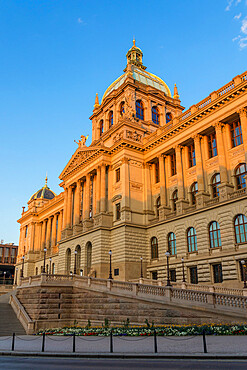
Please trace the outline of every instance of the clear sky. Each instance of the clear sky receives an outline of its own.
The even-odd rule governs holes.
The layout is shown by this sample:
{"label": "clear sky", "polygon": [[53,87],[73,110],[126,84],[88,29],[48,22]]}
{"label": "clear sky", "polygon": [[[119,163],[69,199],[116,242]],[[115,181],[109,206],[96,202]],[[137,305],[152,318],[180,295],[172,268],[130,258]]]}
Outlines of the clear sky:
{"label": "clear sky", "polygon": [[0,175],[0,238],[7,242],[19,242],[19,225],[16,221],[21,215],[21,211],[33,193],[43,186],[47,171],[49,187],[58,194],[61,190],[58,177],[77,147],[73,139],[78,140],[81,134],[89,135],[89,144],[91,139],[91,123],[88,118],[92,112],[96,92],[102,97],[105,90],[122,72],[126,65],[126,53],[132,45],[133,35],[144,54],[143,64],[147,66],[147,70],[161,77],[168,85],[173,92],[174,83],[177,83],[182,104],[186,109],[204,98],[211,92],[219,88],[237,75],[247,70],[247,0],[96,0],[92,1],[80,0],[0,0]]}

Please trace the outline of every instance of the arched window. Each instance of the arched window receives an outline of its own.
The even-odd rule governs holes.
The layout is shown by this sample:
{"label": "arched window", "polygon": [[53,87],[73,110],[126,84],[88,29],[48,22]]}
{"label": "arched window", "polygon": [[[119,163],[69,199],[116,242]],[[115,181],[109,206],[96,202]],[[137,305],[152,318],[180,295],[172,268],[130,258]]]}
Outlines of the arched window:
{"label": "arched window", "polygon": [[103,132],[103,128],[104,130],[103,125],[103,120],[101,120],[99,125],[100,131],[100,136],[102,136]]}
{"label": "arched window", "polygon": [[52,263],[52,274],[55,274],[55,265],[56,264]]}
{"label": "arched window", "polygon": [[190,227],[187,232],[187,238],[188,252],[193,252],[197,251],[197,241],[196,230],[192,227]]}
{"label": "arched window", "polygon": [[219,191],[220,179],[220,175],[221,174],[217,173],[212,177],[212,182],[213,198],[219,197],[218,196],[220,195]]}
{"label": "arched window", "polygon": [[159,125],[159,114],[158,109],[155,105],[153,108],[152,106],[152,120],[155,124]]}
{"label": "arched window", "polygon": [[167,112],[169,113],[166,113],[166,123],[168,123],[172,120],[172,116],[171,113]]}
{"label": "arched window", "polygon": [[109,129],[113,124],[113,111],[110,111],[109,114]]}
{"label": "arched window", "polygon": [[36,267],[35,271],[35,275],[38,275],[38,267]]}
{"label": "arched window", "polygon": [[81,249],[80,245],[77,245],[75,249],[76,253],[77,251],[75,262],[76,260],[76,274],[79,274],[80,270],[81,258]]}
{"label": "arched window", "polygon": [[195,182],[191,185],[191,198],[192,204],[196,204],[196,197],[195,195],[198,191],[198,184],[199,183]]}
{"label": "arched window", "polygon": [[172,232],[168,234],[168,251],[169,251],[171,255],[176,255],[177,251],[176,253],[176,237],[174,233]]}
{"label": "arched window", "polygon": [[161,205],[161,202],[160,195],[157,199],[156,203],[157,211],[157,216],[159,216],[159,209]]}
{"label": "arched window", "polygon": [[46,268],[46,272],[48,275],[49,271],[49,265],[47,263]]}
{"label": "arched window", "polygon": [[86,247],[86,259],[87,267],[86,265],[87,269],[87,275],[89,274],[91,269],[92,263],[92,246],[91,242],[87,242]]}
{"label": "arched window", "polygon": [[173,208],[174,211],[176,211],[176,203],[178,199],[178,190],[177,189],[173,192],[172,196]]}
{"label": "arched window", "polygon": [[120,103],[120,114],[122,117],[123,113],[125,113],[124,105],[124,103],[125,105],[124,101]]}
{"label": "arched window", "polygon": [[158,257],[158,241],[156,237],[152,237],[151,240],[151,259],[157,259]]}
{"label": "arched window", "polygon": [[214,248],[221,247],[221,242],[220,227],[218,223],[219,222],[214,221],[210,223],[209,228],[209,234],[210,244],[210,248]]}
{"label": "arched window", "polygon": [[136,117],[142,120],[144,120],[144,110],[143,105],[141,101],[142,100],[137,100],[136,103]]}
{"label": "arched window", "polygon": [[234,223],[235,231],[235,235],[236,243],[243,243],[247,242],[247,218],[245,215],[241,214],[237,216],[236,217]]}
{"label": "arched window", "polygon": [[246,187],[246,182],[245,177],[247,174],[247,167],[245,163],[242,163],[237,166],[235,170],[235,175],[237,183],[237,189],[242,189]]}
{"label": "arched window", "polygon": [[69,274],[71,269],[71,250],[69,247],[66,251],[65,269],[67,274]]}

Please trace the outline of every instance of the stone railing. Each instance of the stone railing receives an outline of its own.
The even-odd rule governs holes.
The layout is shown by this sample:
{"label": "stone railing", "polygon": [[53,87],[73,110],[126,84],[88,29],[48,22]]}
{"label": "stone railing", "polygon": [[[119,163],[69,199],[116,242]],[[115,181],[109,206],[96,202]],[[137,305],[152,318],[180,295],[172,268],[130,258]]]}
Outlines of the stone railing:
{"label": "stone railing", "polygon": [[242,319],[247,319],[247,296],[243,295],[243,290],[220,287],[204,286],[181,283],[183,284],[180,288],[178,284],[172,287],[164,286],[157,286],[149,284],[144,284],[87,277],[83,277],[76,275],[50,275],[42,274],[34,278],[28,278],[22,279],[21,284],[18,289],[37,285],[46,287],[51,286],[73,286],[78,288],[107,293],[124,297],[130,297],[143,300],[166,304],[174,304],[179,307],[179,305],[193,309],[203,308],[203,310],[213,312],[217,314],[225,314]]}
{"label": "stone railing", "polygon": [[228,199],[233,199],[246,195],[246,188],[242,188],[244,189],[240,189],[232,193],[228,194]]}
{"label": "stone railing", "polygon": [[35,322],[31,320],[31,319],[20,302],[16,297],[14,293],[10,297],[9,303],[14,311],[17,317],[22,324],[27,334],[32,334],[34,331],[35,326]]}

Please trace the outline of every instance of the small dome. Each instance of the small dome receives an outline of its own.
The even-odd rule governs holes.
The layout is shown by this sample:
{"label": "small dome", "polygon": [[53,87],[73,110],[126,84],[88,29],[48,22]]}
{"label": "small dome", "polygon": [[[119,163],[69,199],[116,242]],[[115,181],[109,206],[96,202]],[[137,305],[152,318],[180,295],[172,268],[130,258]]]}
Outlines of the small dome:
{"label": "small dome", "polygon": [[56,195],[47,185],[47,176],[45,180],[45,185],[40,189],[36,192],[34,193],[30,199],[30,200],[39,199],[45,199],[49,200],[53,199]]}

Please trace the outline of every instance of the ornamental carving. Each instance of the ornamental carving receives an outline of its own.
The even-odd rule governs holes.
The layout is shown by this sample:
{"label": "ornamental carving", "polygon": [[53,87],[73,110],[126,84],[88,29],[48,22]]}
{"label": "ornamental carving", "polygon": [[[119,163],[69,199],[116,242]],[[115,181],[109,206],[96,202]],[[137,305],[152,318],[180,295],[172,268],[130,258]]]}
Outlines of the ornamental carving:
{"label": "ornamental carving", "polygon": [[121,132],[117,132],[115,136],[113,136],[113,141],[116,142],[122,139],[123,137],[123,131],[119,131]]}
{"label": "ornamental carving", "polygon": [[137,131],[134,131],[126,130],[126,138],[139,142],[143,141],[142,140],[142,135],[137,133]]}
{"label": "ornamental carving", "polygon": [[80,166],[90,157],[97,152],[99,151],[97,150],[85,150],[87,151],[81,150],[83,151],[79,151],[76,155],[75,153],[74,159],[73,157],[70,162],[64,170],[61,175],[61,179],[62,178],[71,172],[76,168]]}
{"label": "ornamental carving", "polygon": [[136,191],[142,191],[143,189],[143,185],[142,183],[132,182],[131,181],[130,186],[131,190]]}
{"label": "ornamental carving", "polygon": [[142,163],[138,161],[130,160],[129,159],[129,164],[132,166],[141,168],[142,167]]}
{"label": "ornamental carving", "polygon": [[113,203],[122,199],[122,195],[120,194],[116,195],[112,198],[112,201]]}
{"label": "ornamental carving", "polygon": [[134,95],[130,92],[126,94],[125,99],[124,110],[123,114],[124,118],[126,118],[130,119],[134,116],[135,116],[134,104],[135,100]]}

